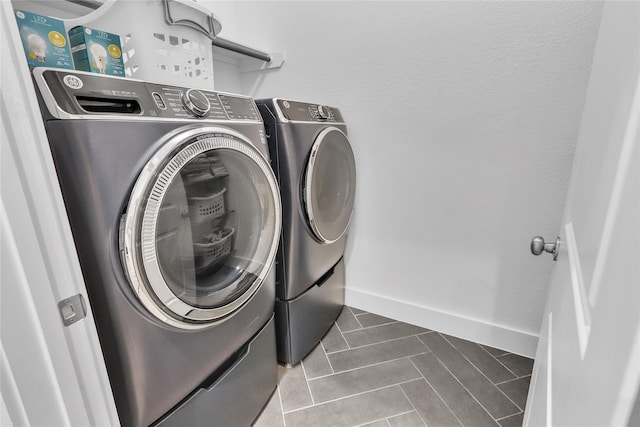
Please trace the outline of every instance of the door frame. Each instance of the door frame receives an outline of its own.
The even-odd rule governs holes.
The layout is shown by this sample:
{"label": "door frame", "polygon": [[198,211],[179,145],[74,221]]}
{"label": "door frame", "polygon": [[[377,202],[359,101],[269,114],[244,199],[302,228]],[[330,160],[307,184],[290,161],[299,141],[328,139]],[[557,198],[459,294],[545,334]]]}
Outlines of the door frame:
{"label": "door frame", "polygon": [[1,108],[2,173],[1,214],[2,270],[0,334],[0,380],[2,391],[2,409],[0,419],[2,425],[120,425],[91,310],[88,305],[86,317],[68,327],[64,327],[57,302],[79,293],[87,300],[86,291],[38,105],[35,90],[28,69],[11,2],[1,1],[0,6],[2,52],[7,56],[1,62],[2,89]]}

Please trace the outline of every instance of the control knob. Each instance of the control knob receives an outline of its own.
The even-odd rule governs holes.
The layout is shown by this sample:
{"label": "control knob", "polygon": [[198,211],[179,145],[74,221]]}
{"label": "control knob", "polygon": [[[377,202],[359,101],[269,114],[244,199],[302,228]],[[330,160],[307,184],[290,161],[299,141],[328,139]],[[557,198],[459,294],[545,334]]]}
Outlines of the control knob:
{"label": "control knob", "polygon": [[329,107],[321,105],[318,105],[318,114],[319,118],[325,120],[329,119],[330,115],[330,111]]}
{"label": "control knob", "polygon": [[209,100],[201,91],[194,89],[189,89],[182,92],[181,97],[183,105],[187,111],[196,117],[204,117],[208,115],[211,107]]}

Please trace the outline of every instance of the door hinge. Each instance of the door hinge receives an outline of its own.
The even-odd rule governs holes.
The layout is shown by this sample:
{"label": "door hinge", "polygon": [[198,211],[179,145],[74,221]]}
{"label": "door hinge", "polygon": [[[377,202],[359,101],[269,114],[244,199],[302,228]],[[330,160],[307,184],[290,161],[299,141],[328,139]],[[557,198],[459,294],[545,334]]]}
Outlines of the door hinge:
{"label": "door hinge", "polygon": [[80,293],[71,297],[66,298],[58,303],[58,307],[60,311],[64,325],[68,326],[75,323],[80,320],[86,317],[86,307],[83,296]]}

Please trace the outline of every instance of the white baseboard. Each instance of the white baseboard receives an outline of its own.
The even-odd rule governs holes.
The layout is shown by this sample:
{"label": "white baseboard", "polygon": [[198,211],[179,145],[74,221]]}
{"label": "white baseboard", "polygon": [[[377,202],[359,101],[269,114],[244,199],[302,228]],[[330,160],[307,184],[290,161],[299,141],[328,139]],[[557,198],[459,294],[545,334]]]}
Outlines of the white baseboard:
{"label": "white baseboard", "polygon": [[500,349],[531,358],[535,357],[538,339],[538,335],[483,321],[462,316],[458,314],[441,311],[436,309],[399,300],[357,289],[346,287],[346,305],[415,325]]}

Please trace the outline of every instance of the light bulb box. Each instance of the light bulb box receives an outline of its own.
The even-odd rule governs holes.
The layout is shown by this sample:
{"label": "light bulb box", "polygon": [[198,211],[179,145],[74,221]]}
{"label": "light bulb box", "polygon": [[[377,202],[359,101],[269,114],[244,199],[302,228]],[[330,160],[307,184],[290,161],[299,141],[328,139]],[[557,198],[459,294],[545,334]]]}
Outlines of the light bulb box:
{"label": "light bulb box", "polygon": [[28,64],[31,68],[41,66],[70,69],[74,69],[69,44],[67,38],[63,21],[57,19],[20,10],[16,10],[15,15]]}
{"label": "light bulb box", "polygon": [[120,36],[115,34],[83,26],[79,26],[72,28],[69,32],[69,36],[72,54],[76,70],[88,71],[96,73],[112,75],[124,77],[125,73],[120,40]]}

